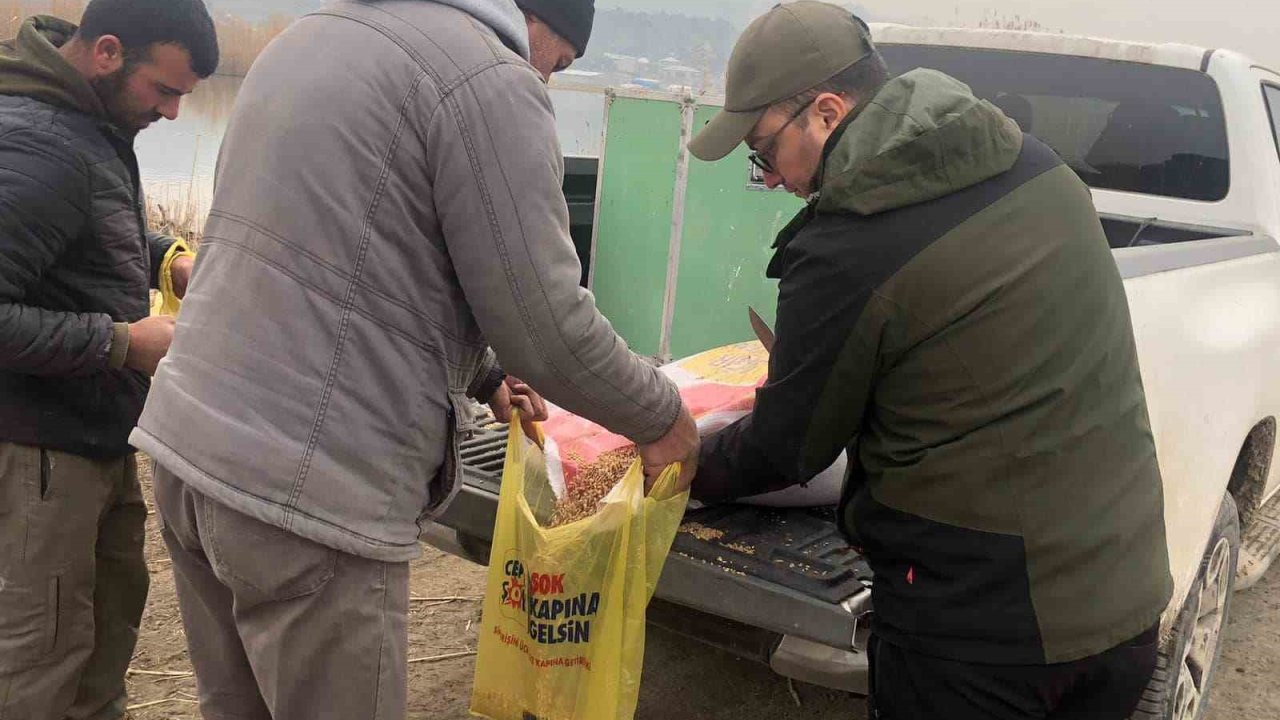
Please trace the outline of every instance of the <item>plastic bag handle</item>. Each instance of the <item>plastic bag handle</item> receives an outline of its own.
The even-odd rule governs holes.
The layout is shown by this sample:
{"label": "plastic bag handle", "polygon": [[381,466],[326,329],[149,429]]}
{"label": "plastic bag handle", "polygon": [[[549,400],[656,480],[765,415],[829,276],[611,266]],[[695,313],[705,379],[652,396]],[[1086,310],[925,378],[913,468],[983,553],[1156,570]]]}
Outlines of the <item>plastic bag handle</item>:
{"label": "plastic bag handle", "polygon": [[682,492],[677,490],[679,479],[682,469],[682,463],[675,462],[665,468],[653,485],[647,497],[656,501],[662,501],[673,498]]}

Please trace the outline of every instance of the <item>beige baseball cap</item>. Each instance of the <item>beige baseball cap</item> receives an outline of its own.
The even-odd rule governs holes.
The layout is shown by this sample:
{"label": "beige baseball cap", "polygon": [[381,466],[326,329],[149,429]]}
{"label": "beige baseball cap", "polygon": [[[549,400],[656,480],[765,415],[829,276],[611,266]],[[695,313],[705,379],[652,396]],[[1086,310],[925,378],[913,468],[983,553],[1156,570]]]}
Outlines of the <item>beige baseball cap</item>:
{"label": "beige baseball cap", "polygon": [[719,160],[730,154],[747,136],[769,107],[821,84],[875,52],[867,25],[848,10],[832,4],[810,0],[778,5],[750,25],[736,43],[727,68],[725,106],[689,144],[690,153],[704,161]]}

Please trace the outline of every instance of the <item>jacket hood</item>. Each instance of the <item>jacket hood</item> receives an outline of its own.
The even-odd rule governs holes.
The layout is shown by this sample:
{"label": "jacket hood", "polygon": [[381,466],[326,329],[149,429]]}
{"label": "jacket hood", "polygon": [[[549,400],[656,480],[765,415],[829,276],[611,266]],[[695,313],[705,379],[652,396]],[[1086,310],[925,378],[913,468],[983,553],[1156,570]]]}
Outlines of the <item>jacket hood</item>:
{"label": "jacket hood", "polygon": [[974,96],[968,86],[940,72],[922,69],[909,72],[890,81],[829,140],[821,175],[821,189],[817,205],[817,212],[848,212],[870,215],[938,199],[1010,170],[1021,152],[1023,137],[1020,129],[993,105]]}
{"label": "jacket hood", "polygon": [[0,95],[20,96],[84,113],[106,120],[107,114],[102,102],[87,80],[59,53],[58,49],[75,34],[77,26],[52,16],[35,16],[25,21],[16,37],[0,43]]}
{"label": "jacket hood", "polygon": [[433,0],[440,4],[456,8],[469,14],[495,31],[507,46],[528,61],[530,54],[528,28],[523,13],[513,0]]}

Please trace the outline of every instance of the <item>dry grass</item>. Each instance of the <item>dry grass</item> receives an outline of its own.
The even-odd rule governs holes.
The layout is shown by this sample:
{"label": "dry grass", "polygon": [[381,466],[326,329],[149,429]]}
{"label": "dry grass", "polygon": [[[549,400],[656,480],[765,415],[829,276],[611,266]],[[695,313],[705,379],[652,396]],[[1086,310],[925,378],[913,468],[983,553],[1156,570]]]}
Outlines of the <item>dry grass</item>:
{"label": "dry grass", "polygon": [[253,62],[267,45],[292,22],[292,18],[281,16],[274,16],[261,23],[252,23],[233,16],[217,17],[217,29],[222,56],[219,68],[219,73],[240,76],[246,75]]}
{"label": "dry grass", "polygon": [[[219,70],[220,74],[244,75],[267,44],[291,22],[291,18],[282,16],[273,17],[261,23],[251,23],[237,17],[223,14],[215,18],[222,56]],[[77,23],[86,5],[86,0],[0,0],[0,37],[10,38],[16,35],[24,20],[32,15],[43,14],[54,15]]]}
{"label": "dry grass", "polygon": [[165,202],[148,198],[146,205],[148,224],[150,230],[181,238],[193,249],[198,246],[202,235],[202,224],[198,207],[193,201],[185,204],[179,202],[166,204]]}
{"label": "dry grass", "polygon": [[[194,172],[191,182],[148,186],[146,208],[150,229],[184,238],[194,245],[198,243],[202,233],[203,219],[207,212],[207,199],[199,195]],[[244,76],[266,45],[287,27],[292,18],[277,15],[261,23],[252,23],[231,15],[215,16],[221,52],[221,60],[218,71],[222,75]],[[32,15],[50,14],[76,23],[82,15],[88,0],[0,0],[0,38],[14,38],[25,20]],[[205,92],[192,98],[193,103],[205,102],[204,115],[216,117],[216,113],[229,113],[233,99],[205,88]]]}

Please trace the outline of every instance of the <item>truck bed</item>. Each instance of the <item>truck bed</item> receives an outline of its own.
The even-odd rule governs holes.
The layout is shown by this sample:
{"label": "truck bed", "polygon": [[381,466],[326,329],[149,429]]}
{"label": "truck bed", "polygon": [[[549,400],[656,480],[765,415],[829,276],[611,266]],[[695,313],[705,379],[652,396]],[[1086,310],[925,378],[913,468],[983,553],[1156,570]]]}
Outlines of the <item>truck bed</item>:
{"label": "truck bed", "polygon": [[833,508],[797,509],[776,509],[737,505],[726,505],[689,511],[673,545],[673,552],[689,558],[715,565],[729,572],[743,572],[829,603],[839,603],[856,594],[871,580],[871,571],[865,560],[846,543],[837,530]]}

